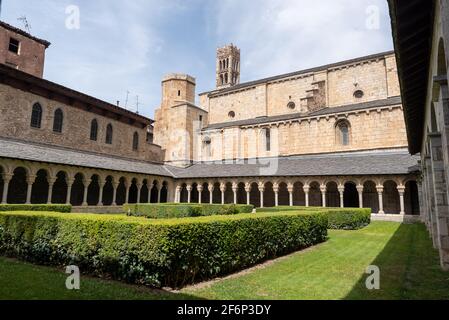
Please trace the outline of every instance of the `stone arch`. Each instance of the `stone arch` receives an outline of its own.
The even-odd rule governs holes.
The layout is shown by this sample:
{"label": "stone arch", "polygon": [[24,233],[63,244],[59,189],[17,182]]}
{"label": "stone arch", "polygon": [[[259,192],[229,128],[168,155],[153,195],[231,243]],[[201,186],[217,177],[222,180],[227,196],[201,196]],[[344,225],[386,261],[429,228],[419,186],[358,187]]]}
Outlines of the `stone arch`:
{"label": "stone arch", "polygon": [[294,183],[293,204],[295,206],[304,206],[306,205],[305,200],[304,185],[302,182],[298,181]]}
{"label": "stone arch", "polygon": [[360,204],[359,200],[359,196],[357,188],[357,183],[352,181],[349,181],[344,184],[344,207],[347,208],[359,208]]}
{"label": "stone arch", "polygon": [[162,183],[161,196],[161,203],[167,203],[169,201],[168,196],[169,185],[167,181],[165,181]]}
{"label": "stone arch", "polygon": [[221,204],[221,198],[220,183],[216,182],[215,184],[214,182],[213,199],[213,203],[216,204]]}
{"label": "stone arch", "polygon": [[[188,197],[187,184],[185,183],[184,182],[181,186],[180,198],[180,202],[183,203],[187,203],[188,201]],[[153,197],[153,191],[152,193],[152,199]],[[154,189],[154,186],[153,187]]]}
{"label": "stone arch", "polygon": [[385,181],[383,185],[384,187],[383,196],[384,212],[387,214],[396,214],[400,213],[400,206],[399,193],[397,189],[398,185],[396,181],[390,179],[390,180]]}
{"label": "stone arch", "polygon": [[26,203],[27,193],[27,186],[28,188],[27,180],[28,172],[26,168],[22,166],[20,166],[13,170],[13,176],[9,184],[8,194],[8,198],[7,202],[11,204],[22,204]]}
{"label": "stone arch", "polygon": [[275,205],[275,195],[272,182],[266,182],[264,186],[265,186],[264,195],[264,207],[274,207]]}
{"label": "stone arch", "polygon": [[331,181],[326,184],[326,206],[329,207],[333,207],[335,208],[340,207],[340,196],[337,182],[333,181]]}
{"label": "stone arch", "polygon": [[210,202],[210,196],[209,187],[209,183],[205,182],[201,184],[203,188],[202,197],[202,203],[207,204],[211,203]]}
{"label": "stone arch", "polygon": [[114,184],[114,180],[113,176],[107,176],[105,180],[105,184],[103,190],[103,200],[102,198],[103,205],[108,206],[112,205],[113,204]]}
{"label": "stone arch", "polygon": [[377,186],[375,182],[371,180],[368,180],[363,183],[364,188],[363,195],[363,204],[365,208],[371,208],[372,212],[374,213],[378,213],[379,211],[379,201],[377,189]]}
{"label": "stone arch", "polygon": [[289,206],[290,204],[290,197],[288,189],[288,184],[285,182],[280,182],[279,185],[279,205],[282,206]]}
{"label": "stone arch", "polygon": [[52,198],[51,200],[53,204],[65,204],[67,201],[67,195],[68,189],[67,180],[68,174],[64,171],[60,171],[55,174],[55,182],[53,186]]}
{"label": "stone arch", "polygon": [[250,200],[250,204],[251,204],[255,207],[260,207],[260,194],[258,184],[255,182],[253,182],[252,184],[251,182]]}
{"label": "stone arch", "polygon": [[137,178],[133,178],[132,180],[131,178],[131,183],[129,187],[129,196],[128,203],[133,204],[135,204],[139,202],[138,195],[138,180]]}
{"label": "stone arch", "polygon": [[32,188],[31,201],[32,204],[46,204],[48,201],[48,192],[49,188],[48,177],[49,177],[48,172],[46,169],[41,169],[37,171],[36,175],[36,179],[34,183]]}
{"label": "stone arch", "polygon": [[245,188],[245,183],[241,182],[239,184],[238,182],[237,199],[237,203],[240,204],[247,204],[247,196]]}
{"label": "stone arch", "polygon": [[309,206],[314,207],[318,207],[322,206],[322,196],[321,192],[320,185],[318,182],[314,181],[313,182],[309,184],[310,188],[309,193]]}
{"label": "stone arch", "polygon": [[84,194],[84,174],[82,173],[76,173],[74,177],[74,181],[72,187],[70,201],[73,206],[80,206],[83,204]]}
{"label": "stone arch", "polygon": [[335,137],[336,145],[345,146],[347,146],[351,144],[351,130],[351,126],[350,122],[346,119],[339,119],[335,124]]}
{"label": "stone arch", "polygon": [[126,189],[129,182],[128,181],[126,177],[122,177],[118,179],[118,185],[116,193],[116,203],[117,205],[121,205],[125,204],[126,200]]}
{"label": "stone arch", "polygon": [[418,186],[415,180],[410,180],[405,183],[406,190],[405,188],[405,192],[404,198],[405,206],[405,213],[408,215],[420,215],[419,195]]}
{"label": "stone arch", "polygon": [[99,200],[100,190],[100,178],[98,174],[93,174],[91,177],[91,181],[88,187],[87,202],[89,206],[94,206],[98,205],[100,198]]}
{"label": "stone arch", "polygon": [[199,203],[199,198],[198,185],[197,183],[193,183],[192,185],[191,198],[191,203]]}
{"label": "stone arch", "polygon": [[233,204],[234,202],[234,194],[232,188],[232,184],[231,182],[227,182],[226,184],[225,197],[225,204]]}

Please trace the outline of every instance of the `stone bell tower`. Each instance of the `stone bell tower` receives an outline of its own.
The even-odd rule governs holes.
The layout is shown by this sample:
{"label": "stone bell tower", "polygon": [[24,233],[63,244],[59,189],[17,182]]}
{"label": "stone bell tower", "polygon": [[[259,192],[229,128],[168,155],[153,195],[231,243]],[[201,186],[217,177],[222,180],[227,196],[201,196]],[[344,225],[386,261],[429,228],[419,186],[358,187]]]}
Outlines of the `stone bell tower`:
{"label": "stone bell tower", "polygon": [[231,87],[240,83],[240,50],[232,44],[221,48],[217,48],[216,74],[216,87],[219,89]]}

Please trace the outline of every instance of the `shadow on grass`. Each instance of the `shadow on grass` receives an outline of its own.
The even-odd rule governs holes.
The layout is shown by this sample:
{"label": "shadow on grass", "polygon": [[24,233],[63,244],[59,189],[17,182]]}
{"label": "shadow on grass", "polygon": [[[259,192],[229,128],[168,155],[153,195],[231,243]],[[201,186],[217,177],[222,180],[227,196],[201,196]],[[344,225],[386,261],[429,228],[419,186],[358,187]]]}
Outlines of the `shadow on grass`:
{"label": "shadow on grass", "polygon": [[397,300],[403,300],[426,299],[430,300],[439,299],[449,299],[449,273],[442,270],[439,263],[438,251],[434,249],[428,233],[424,225],[419,223],[414,224],[402,224],[390,239],[382,251],[371,264],[380,268],[380,290],[368,290],[366,286],[366,281],[369,276],[368,274],[362,276],[352,290],[345,298],[348,300],[376,300],[380,299]]}

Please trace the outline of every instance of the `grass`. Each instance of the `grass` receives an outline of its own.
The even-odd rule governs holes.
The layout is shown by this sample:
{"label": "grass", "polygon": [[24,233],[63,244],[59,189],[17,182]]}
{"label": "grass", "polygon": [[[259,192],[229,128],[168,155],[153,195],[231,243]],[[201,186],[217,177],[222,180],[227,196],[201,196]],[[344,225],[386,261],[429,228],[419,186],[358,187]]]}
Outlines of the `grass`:
{"label": "grass", "polygon": [[[404,225],[385,222],[373,222],[369,227],[356,231],[330,231],[330,241],[313,248],[276,261],[266,267],[248,271],[240,276],[184,289],[178,293],[152,290],[111,281],[85,277],[81,277],[81,291],[69,291],[65,289],[66,274],[57,269],[31,265],[0,257],[0,299],[81,299],[85,300],[100,299],[246,299],[449,299],[449,273],[441,271],[438,260],[438,252],[433,249],[427,232],[422,224]],[[381,291],[368,291],[365,286],[365,268],[370,265],[378,265],[381,270]]]}

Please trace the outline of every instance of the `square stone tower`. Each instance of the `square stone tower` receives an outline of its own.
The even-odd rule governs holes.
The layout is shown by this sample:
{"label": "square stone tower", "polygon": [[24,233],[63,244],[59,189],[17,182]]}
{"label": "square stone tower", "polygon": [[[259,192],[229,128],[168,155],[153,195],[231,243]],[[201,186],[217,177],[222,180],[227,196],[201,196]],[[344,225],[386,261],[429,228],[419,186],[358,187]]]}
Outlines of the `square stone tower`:
{"label": "square stone tower", "polygon": [[221,48],[217,48],[216,74],[216,87],[219,89],[231,87],[240,83],[240,50],[232,44]]}

